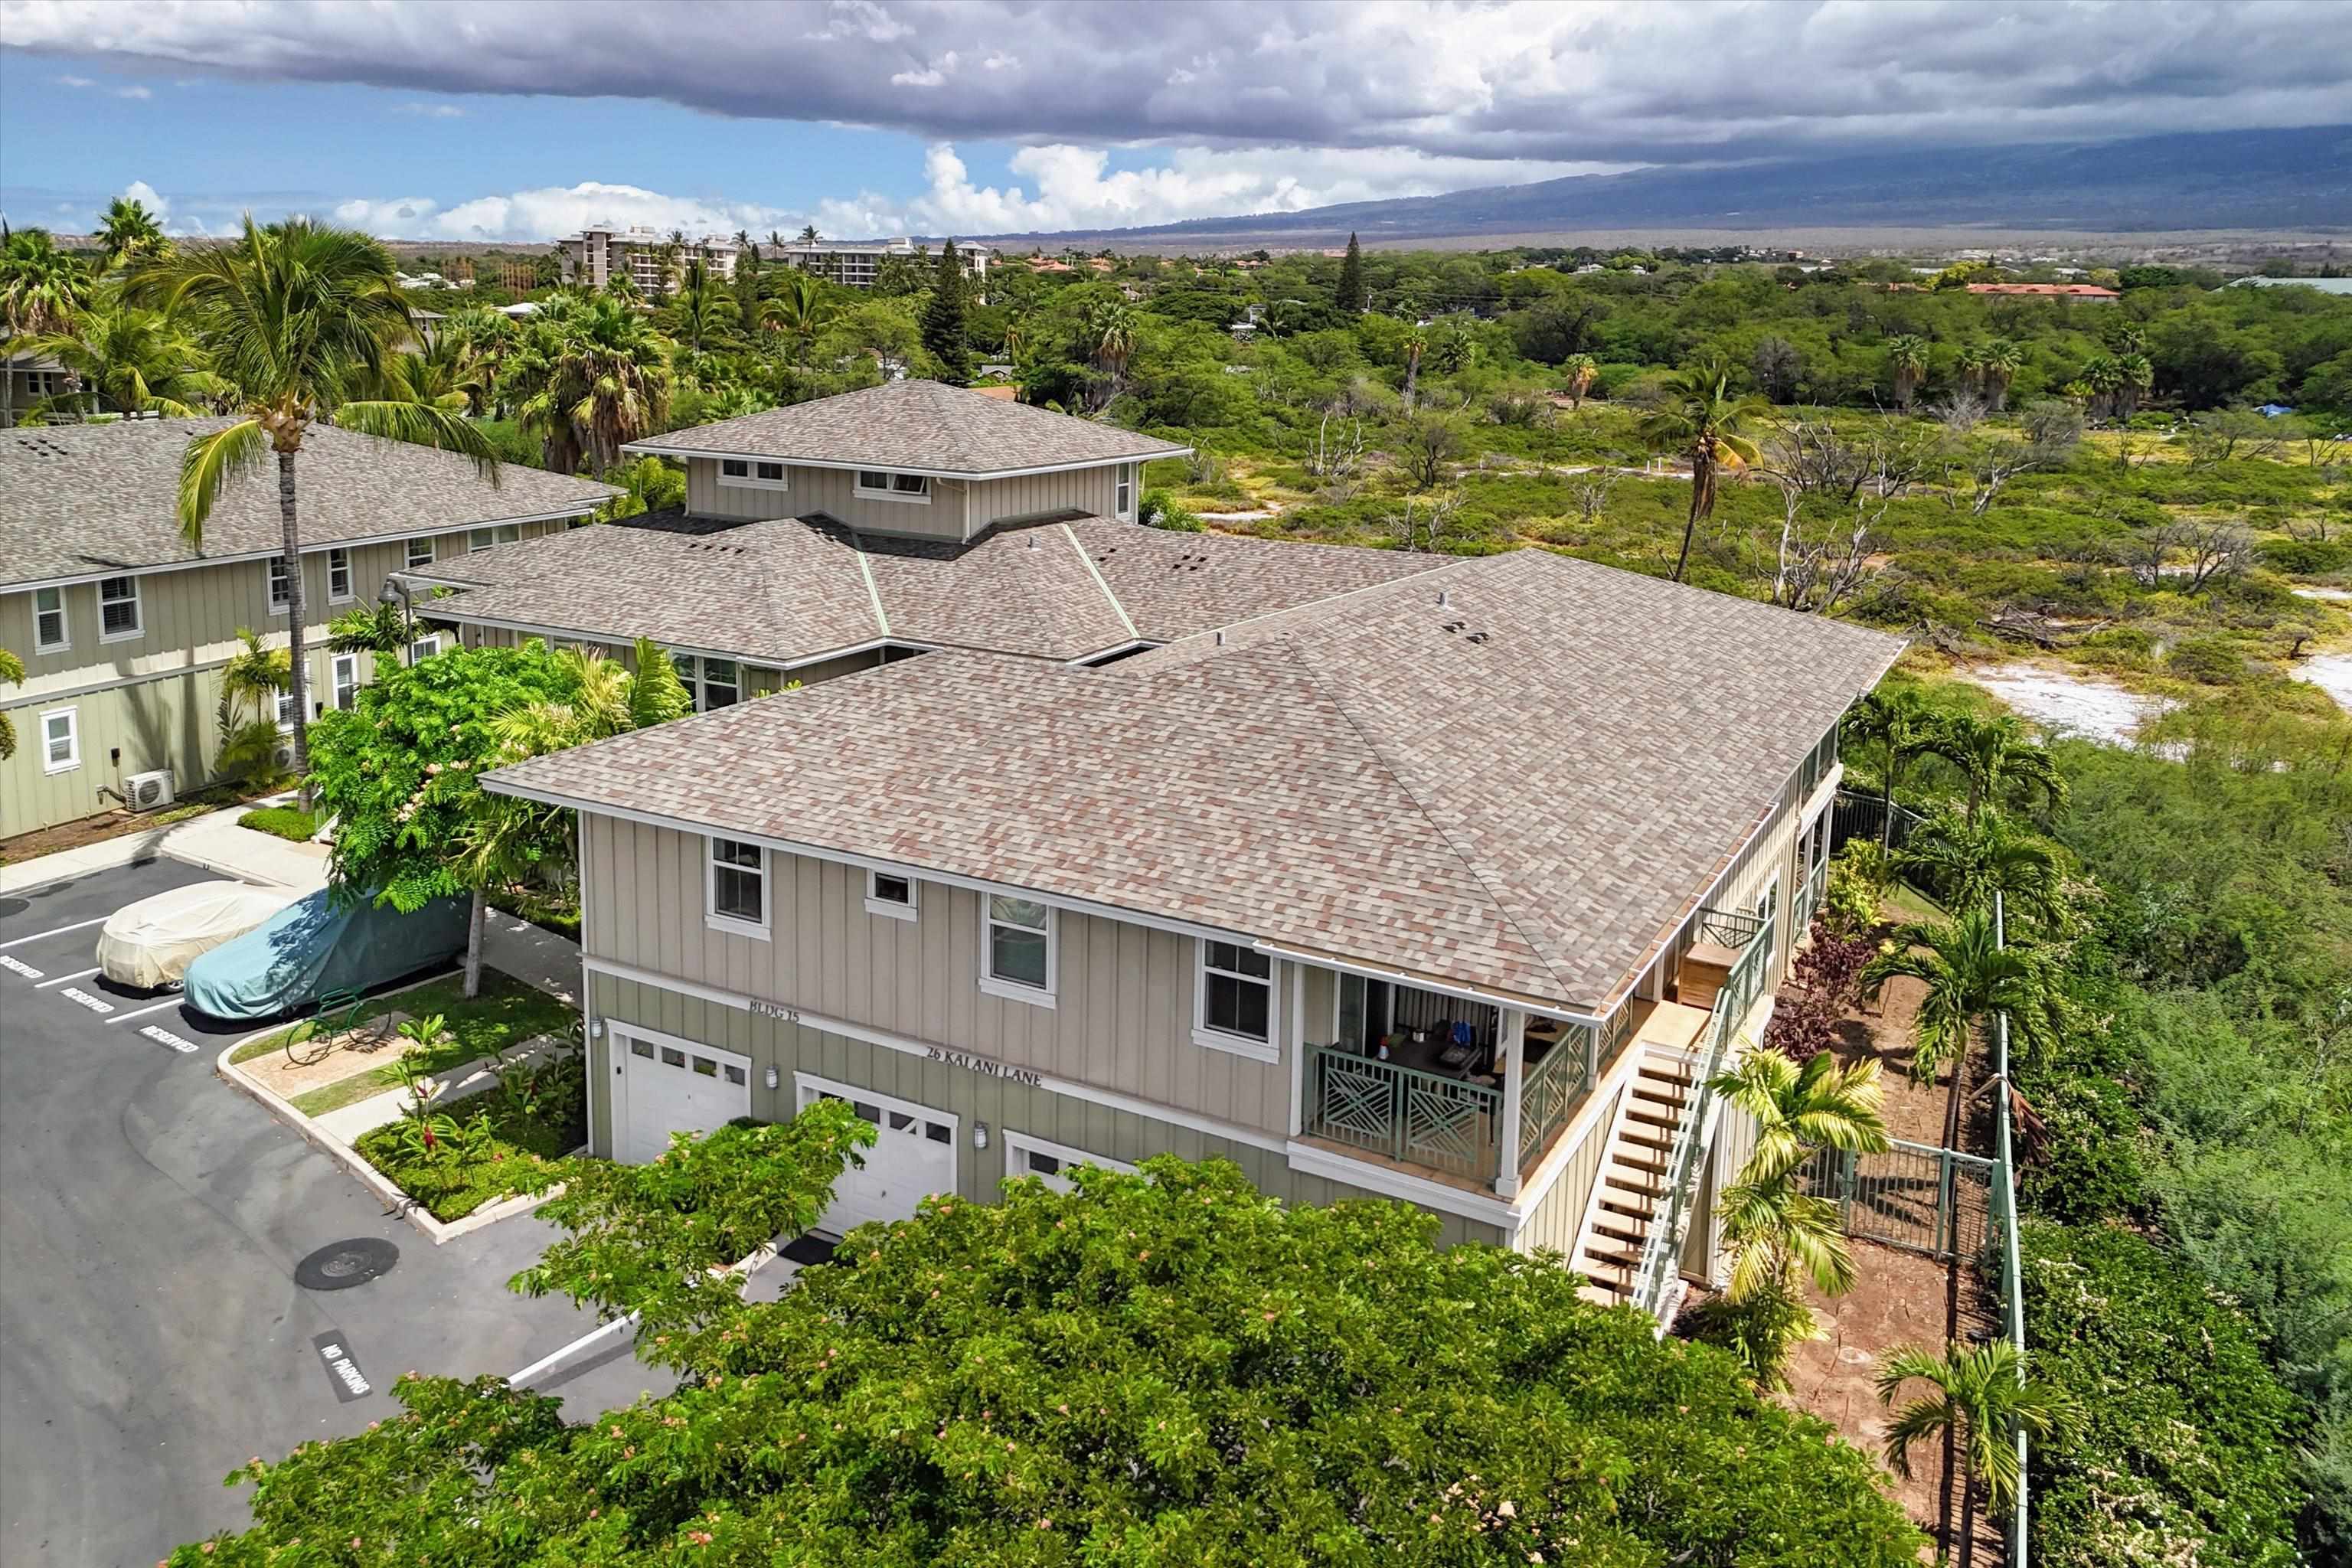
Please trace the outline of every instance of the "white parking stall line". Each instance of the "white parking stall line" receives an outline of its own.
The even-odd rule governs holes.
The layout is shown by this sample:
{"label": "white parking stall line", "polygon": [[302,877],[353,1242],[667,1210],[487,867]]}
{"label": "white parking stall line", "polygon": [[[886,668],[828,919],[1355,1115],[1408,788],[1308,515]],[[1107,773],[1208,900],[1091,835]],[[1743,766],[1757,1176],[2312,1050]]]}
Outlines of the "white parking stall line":
{"label": "white parking stall line", "polygon": [[71,973],[58,976],[40,982],[35,989],[46,989],[100,973],[99,967],[93,967]]}
{"label": "white parking stall line", "polygon": [[33,942],[104,923],[111,916],[102,916],[94,919],[26,936],[12,939],[0,944],[0,949],[10,948]]}
{"label": "white parking stall line", "polygon": [[180,1006],[183,999],[175,994],[166,1000],[115,1016],[108,1020],[109,1023],[121,1023],[145,1016],[156,1012]]}

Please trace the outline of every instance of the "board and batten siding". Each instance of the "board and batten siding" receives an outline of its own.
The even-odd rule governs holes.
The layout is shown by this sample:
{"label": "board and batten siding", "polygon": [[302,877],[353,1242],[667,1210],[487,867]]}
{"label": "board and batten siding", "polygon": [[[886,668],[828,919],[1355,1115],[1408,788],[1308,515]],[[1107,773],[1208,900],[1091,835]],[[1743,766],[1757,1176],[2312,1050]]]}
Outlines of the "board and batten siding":
{"label": "board and batten siding", "polygon": [[[969,1202],[992,1201],[1003,1178],[1007,1131],[1020,1132],[1129,1165],[1165,1152],[1190,1160],[1223,1159],[1234,1162],[1259,1190],[1289,1203],[1324,1205],[1374,1195],[1339,1182],[1292,1169],[1282,1152],[921,1056],[825,1032],[646,984],[596,973],[589,983],[594,1016],[625,1026],[631,1024],[739,1053],[751,1058],[751,1115],[764,1121],[787,1120],[796,1110],[795,1072],[914,1102],[956,1118],[956,1194]],[[1455,1215],[1442,1215],[1441,1244],[1502,1241],[1500,1229]],[[592,1094],[591,1147],[598,1154],[613,1151],[612,1095],[608,1090]],[[590,1074],[599,1087],[612,1084],[609,1032],[591,1045]],[[988,1149],[974,1148],[974,1124],[989,1127]],[[765,1069],[778,1070],[779,1088],[765,1088]]]}
{"label": "board and batten siding", "polygon": [[1114,516],[1118,464],[1056,473],[978,481],[971,486],[969,523],[974,535],[993,523],[1018,521],[1073,510],[1105,517]]}
{"label": "board and batten siding", "polygon": [[1573,1258],[1579,1232],[1615,1128],[1618,1109],[1630,1079],[1622,1077],[1606,1110],[1588,1122],[1582,1140],[1554,1183],[1524,1218],[1514,1243],[1517,1249],[1529,1254],[1547,1249]]}
{"label": "board and batten siding", "polygon": [[[1049,1009],[981,991],[981,896],[972,890],[921,882],[914,921],[871,914],[865,908],[866,873],[837,863],[773,852],[769,857],[770,938],[764,941],[707,928],[704,837],[596,815],[583,816],[586,949],[593,956],[991,1058],[1280,1136],[1288,1133],[1289,1058],[1265,1063],[1192,1043],[1197,946],[1192,938],[1125,922],[1058,910],[1056,1005]],[[1286,1033],[1296,966],[1277,963],[1276,1017]]]}
{"label": "board and batten siding", "polygon": [[787,488],[782,489],[720,483],[718,458],[687,458],[688,510],[691,514],[752,521],[806,517],[822,512],[857,531],[953,541],[966,538],[964,504],[968,485],[962,480],[933,479],[929,502],[884,500],[856,495],[853,471],[787,464]]}

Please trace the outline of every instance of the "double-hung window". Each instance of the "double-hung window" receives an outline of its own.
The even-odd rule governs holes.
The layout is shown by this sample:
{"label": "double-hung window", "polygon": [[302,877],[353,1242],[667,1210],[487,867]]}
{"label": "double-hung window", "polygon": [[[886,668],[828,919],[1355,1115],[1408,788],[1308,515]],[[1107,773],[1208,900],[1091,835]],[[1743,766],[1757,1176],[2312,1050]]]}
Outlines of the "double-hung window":
{"label": "double-hung window", "polygon": [[276,721],[280,731],[289,732],[294,727],[299,712],[294,696],[289,690],[279,689],[275,691]]}
{"label": "double-hung window", "polygon": [[929,501],[929,479],[923,475],[872,470],[858,470],[856,475],[854,493],[862,498],[923,503]]}
{"label": "double-hung window", "polygon": [[1278,1056],[1275,1025],[1276,1014],[1274,962],[1270,955],[1240,944],[1203,940],[1200,942],[1194,1043],[1271,1061]]}
{"label": "double-hung window", "polygon": [[36,626],[35,652],[41,653],[66,651],[71,645],[63,587],[51,586],[35,589],[34,595]]}
{"label": "double-hung window", "polygon": [[1121,464],[1116,469],[1115,490],[1115,516],[1120,520],[1132,521],[1135,515],[1137,464]]}
{"label": "double-hung window", "polygon": [[713,836],[709,841],[707,924],[715,929],[765,939],[769,934],[766,851],[760,846]]}
{"label": "double-hung window", "polygon": [[139,583],[136,577],[125,575],[102,579],[98,587],[101,621],[100,642],[126,640],[142,636],[142,621]]}
{"label": "double-hung window", "polygon": [[285,613],[289,609],[291,602],[291,570],[288,558],[282,553],[270,558],[268,563],[268,605],[272,614]]}
{"label": "double-hung window", "polygon": [[497,546],[518,542],[520,537],[520,525],[511,523],[471,529],[468,538],[468,552],[478,552]]}
{"label": "double-hung window", "polygon": [[981,988],[988,994],[1043,1005],[1053,1006],[1056,972],[1055,912],[1044,903],[1011,896],[984,894],[983,947]]}
{"label": "double-hung window", "polygon": [[353,576],[351,551],[343,547],[331,547],[328,552],[328,577],[330,603],[348,602],[354,597]]}
{"label": "double-hung window", "polygon": [[719,467],[719,482],[725,487],[763,489],[781,490],[789,489],[788,477],[783,462],[744,458],[722,458]]}
{"label": "double-hung window", "polygon": [[410,538],[405,542],[404,564],[406,570],[417,570],[432,564],[436,557],[435,541],[430,537]]}
{"label": "double-hung window", "polygon": [[704,712],[733,705],[741,700],[740,672],[735,661],[707,657],[677,656],[673,659],[681,681],[688,688],[696,712]]}
{"label": "double-hung window", "polygon": [[354,653],[334,655],[331,667],[332,703],[337,710],[349,710],[354,707],[359,681],[359,656]]}
{"label": "double-hung window", "polygon": [[79,763],[78,709],[68,707],[45,711],[39,717],[44,773],[55,773],[79,768]]}
{"label": "double-hung window", "polygon": [[865,904],[868,913],[908,921],[918,919],[918,883],[911,878],[874,870],[869,872]]}

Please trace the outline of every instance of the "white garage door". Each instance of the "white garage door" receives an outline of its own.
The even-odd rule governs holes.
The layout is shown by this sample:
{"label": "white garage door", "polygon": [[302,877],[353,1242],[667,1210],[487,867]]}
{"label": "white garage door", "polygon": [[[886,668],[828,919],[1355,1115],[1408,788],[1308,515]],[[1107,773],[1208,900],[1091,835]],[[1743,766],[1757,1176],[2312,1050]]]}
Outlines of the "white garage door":
{"label": "white garage door", "polygon": [[803,1078],[799,1085],[802,1108],[825,1099],[845,1100],[877,1131],[877,1142],[864,1151],[864,1169],[845,1171],[835,1185],[834,1202],[821,1224],[826,1231],[840,1236],[862,1223],[910,1218],[922,1197],[956,1189],[956,1119],[940,1112],[847,1086],[821,1084]]}
{"label": "white garage door", "polygon": [[615,1062],[617,1157],[625,1163],[647,1163],[667,1151],[673,1131],[709,1132],[751,1111],[750,1059],[738,1054],[684,1042],[639,1036],[616,1026],[613,1029]]}

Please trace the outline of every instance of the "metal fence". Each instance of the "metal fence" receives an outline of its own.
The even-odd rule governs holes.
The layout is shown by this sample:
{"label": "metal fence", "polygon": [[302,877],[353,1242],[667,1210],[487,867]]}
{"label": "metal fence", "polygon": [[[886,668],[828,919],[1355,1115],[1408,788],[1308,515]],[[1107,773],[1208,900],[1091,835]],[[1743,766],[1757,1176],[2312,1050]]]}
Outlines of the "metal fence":
{"label": "metal fence", "polygon": [[1809,1164],[1802,1178],[1806,1193],[1837,1202],[1846,1234],[1944,1259],[1984,1258],[1992,1233],[1996,1161],[1958,1151],[1894,1140],[1886,1152],[1859,1154],[1826,1149]]}
{"label": "metal fence", "polygon": [[1831,850],[1834,853],[1856,838],[1879,843],[1883,838],[1894,848],[1902,848],[1911,830],[1927,819],[1919,813],[1897,802],[1893,805],[1894,822],[1891,835],[1885,829],[1888,805],[1880,795],[1840,788],[1832,817]]}
{"label": "metal fence", "polygon": [[[2023,1315],[2023,1298],[2015,1181],[2014,1143],[2011,1099],[2010,1020],[2004,1013],[1996,1015],[1995,1039],[1998,1105],[1996,1114],[1996,1157],[1992,1193],[1993,1219],[2000,1255],[2000,1290],[2005,1327],[2019,1355],[2021,1379],[2027,1348]],[[2010,1568],[2026,1568],[2028,1562],[2029,1488],[2027,1479],[2028,1439],[2022,1430],[2016,1435],[2018,1479],[2010,1531]],[[1996,944],[2005,946],[2005,914],[2000,895],[1996,892],[1994,905]]]}

